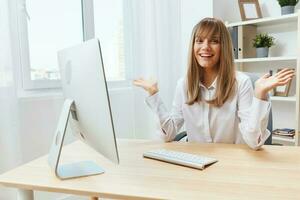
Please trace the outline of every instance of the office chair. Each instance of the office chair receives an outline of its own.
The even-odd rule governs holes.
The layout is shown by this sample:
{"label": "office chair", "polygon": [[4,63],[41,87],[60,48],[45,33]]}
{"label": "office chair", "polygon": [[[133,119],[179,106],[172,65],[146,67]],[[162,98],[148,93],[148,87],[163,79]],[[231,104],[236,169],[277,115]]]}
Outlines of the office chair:
{"label": "office chair", "polygon": [[[265,145],[272,145],[272,136],[273,124],[272,111],[272,107],[270,110],[268,123],[267,128],[271,133],[267,140],[265,141]],[[247,72],[242,72],[245,74],[251,79],[252,85],[254,89],[254,85],[256,81],[259,77],[256,74]],[[187,133],[184,131],[180,133],[176,135],[176,136],[173,141],[179,141],[183,139],[183,138],[187,136]],[[186,141],[188,141],[188,138],[186,138]]]}

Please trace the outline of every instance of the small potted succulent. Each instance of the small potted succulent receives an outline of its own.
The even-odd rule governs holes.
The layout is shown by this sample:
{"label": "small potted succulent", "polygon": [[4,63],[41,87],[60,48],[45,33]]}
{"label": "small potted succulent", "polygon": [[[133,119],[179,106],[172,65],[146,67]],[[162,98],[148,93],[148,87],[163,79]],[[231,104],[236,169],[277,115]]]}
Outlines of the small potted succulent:
{"label": "small potted succulent", "polygon": [[268,57],[269,52],[269,48],[275,44],[275,38],[271,36],[266,33],[260,33],[262,34],[257,34],[255,38],[253,40],[253,47],[257,48],[256,49],[256,56],[259,57]]}
{"label": "small potted succulent", "polygon": [[281,13],[282,15],[294,13],[294,9],[299,0],[277,0],[279,4],[281,7]]}

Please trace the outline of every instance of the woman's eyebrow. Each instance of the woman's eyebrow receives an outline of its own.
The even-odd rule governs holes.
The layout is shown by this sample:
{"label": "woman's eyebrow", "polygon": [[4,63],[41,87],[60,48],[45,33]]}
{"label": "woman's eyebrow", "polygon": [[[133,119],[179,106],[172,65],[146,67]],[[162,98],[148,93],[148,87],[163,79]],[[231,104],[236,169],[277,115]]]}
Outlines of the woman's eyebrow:
{"label": "woman's eyebrow", "polygon": [[204,36],[202,35],[196,35],[195,38],[220,38],[220,35]]}
{"label": "woman's eyebrow", "polygon": [[196,40],[200,40],[198,39],[202,40],[208,38],[206,39],[213,40],[211,39],[216,40],[220,40],[220,36],[218,35],[208,36],[204,37],[199,35],[196,35],[195,38]]}
{"label": "woman's eyebrow", "polygon": [[215,35],[210,38],[214,39],[220,39],[220,36],[219,35]]}

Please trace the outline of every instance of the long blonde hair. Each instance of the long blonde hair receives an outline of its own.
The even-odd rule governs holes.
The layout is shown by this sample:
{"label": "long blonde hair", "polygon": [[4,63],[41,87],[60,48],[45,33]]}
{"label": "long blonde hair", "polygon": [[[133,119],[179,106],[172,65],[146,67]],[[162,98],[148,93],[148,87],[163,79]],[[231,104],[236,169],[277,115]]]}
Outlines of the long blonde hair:
{"label": "long blonde hair", "polygon": [[220,35],[220,56],[218,66],[218,78],[216,90],[216,94],[214,99],[208,101],[206,102],[212,105],[218,107],[222,106],[235,92],[236,85],[235,70],[233,56],[233,51],[231,39],[230,35],[226,27],[222,21],[214,18],[205,18],[194,26],[191,37],[188,56],[187,79],[187,104],[191,105],[202,100],[200,89],[201,78],[204,74],[204,70],[198,63],[195,57],[194,52],[194,45],[196,36],[210,37],[214,35]]}

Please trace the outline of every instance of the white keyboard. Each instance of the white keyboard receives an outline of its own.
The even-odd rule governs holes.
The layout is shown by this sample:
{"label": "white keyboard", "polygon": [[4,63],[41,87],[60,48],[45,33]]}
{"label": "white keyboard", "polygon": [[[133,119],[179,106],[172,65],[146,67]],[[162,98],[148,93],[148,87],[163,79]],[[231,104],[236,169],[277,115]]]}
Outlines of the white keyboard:
{"label": "white keyboard", "polygon": [[198,155],[180,152],[162,149],[158,149],[156,150],[152,150],[144,153],[143,156],[145,157],[163,161],[167,162],[181,165],[198,169],[204,169],[205,166],[214,163],[218,161],[217,159],[213,158],[205,157]]}

